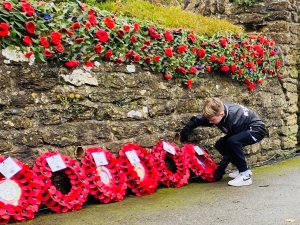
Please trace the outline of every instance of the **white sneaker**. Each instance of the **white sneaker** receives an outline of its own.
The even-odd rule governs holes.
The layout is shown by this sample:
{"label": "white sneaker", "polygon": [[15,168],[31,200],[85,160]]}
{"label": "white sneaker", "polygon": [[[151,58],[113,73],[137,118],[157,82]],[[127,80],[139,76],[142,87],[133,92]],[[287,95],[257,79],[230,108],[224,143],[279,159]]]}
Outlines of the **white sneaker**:
{"label": "white sneaker", "polygon": [[246,176],[246,175],[240,173],[236,178],[228,182],[228,185],[233,186],[237,186],[235,187],[250,185],[252,184],[252,179],[250,174],[250,176]]}
{"label": "white sneaker", "polygon": [[[238,170],[233,170],[232,172],[228,174],[229,177],[233,179],[235,178],[240,174]],[[250,170],[245,171],[248,172],[249,175],[252,176],[252,171]]]}

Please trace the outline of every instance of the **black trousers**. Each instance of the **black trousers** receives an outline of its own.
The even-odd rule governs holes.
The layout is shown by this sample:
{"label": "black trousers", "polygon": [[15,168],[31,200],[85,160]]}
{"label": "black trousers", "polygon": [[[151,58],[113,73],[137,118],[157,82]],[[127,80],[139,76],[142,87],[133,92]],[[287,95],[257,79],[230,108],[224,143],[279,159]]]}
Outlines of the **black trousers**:
{"label": "black trousers", "polygon": [[247,170],[248,170],[248,168],[243,149],[244,146],[251,145],[260,141],[265,137],[265,132],[262,132],[261,129],[255,130],[251,129],[251,130],[242,131],[242,132],[232,135],[227,135],[221,138],[216,142],[215,147],[218,151],[223,157],[223,160],[227,161],[228,163],[230,162],[236,166],[239,171],[239,172],[243,172]]}

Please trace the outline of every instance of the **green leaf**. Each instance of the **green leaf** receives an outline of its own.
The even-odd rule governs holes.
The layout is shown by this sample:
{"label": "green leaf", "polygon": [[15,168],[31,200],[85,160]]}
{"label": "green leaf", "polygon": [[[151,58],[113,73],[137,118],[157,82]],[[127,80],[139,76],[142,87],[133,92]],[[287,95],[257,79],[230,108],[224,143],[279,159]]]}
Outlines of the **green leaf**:
{"label": "green leaf", "polygon": [[13,15],[19,19],[20,21],[25,23],[26,21],[27,20],[20,15],[21,14],[14,13]]}
{"label": "green leaf", "polygon": [[43,54],[42,53],[38,53],[37,56],[38,59],[43,62],[47,62],[46,61]]}

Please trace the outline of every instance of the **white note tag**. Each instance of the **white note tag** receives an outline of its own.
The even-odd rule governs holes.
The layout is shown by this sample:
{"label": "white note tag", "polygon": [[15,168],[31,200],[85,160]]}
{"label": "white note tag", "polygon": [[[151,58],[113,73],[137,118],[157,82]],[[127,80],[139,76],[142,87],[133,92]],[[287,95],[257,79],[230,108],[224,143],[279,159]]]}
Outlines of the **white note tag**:
{"label": "white note tag", "polygon": [[172,154],[173,155],[177,154],[176,153],[175,148],[169,144],[165,142],[163,142],[163,149],[168,152]]}
{"label": "white note tag", "polygon": [[0,171],[3,175],[5,178],[9,179],[21,170],[21,167],[10,157],[9,157],[3,161],[0,165]]}
{"label": "white note tag", "polygon": [[140,160],[138,156],[135,151],[136,150],[131,150],[133,151],[129,151],[125,152],[126,155],[131,164],[135,164],[140,162]]}
{"label": "white note tag", "polygon": [[129,73],[133,73],[137,70],[136,69],[135,65],[127,65],[126,68]]}
{"label": "white note tag", "polygon": [[204,155],[204,153],[203,149],[198,146],[194,146],[194,148],[195,152],[199,155]]}
{"label": "white note tag", "polygon": [[108,165],[108,162],[104,152],[93,152],[92,155],[94,159],[95,163],[97,167],[101,166]]}
{"label": "white note tag", "polygon": [[54,172],[67,168],[66,164],[65,163],[60,155],[53,155],[55,156],[47,157],[46,160],[52,172]]}

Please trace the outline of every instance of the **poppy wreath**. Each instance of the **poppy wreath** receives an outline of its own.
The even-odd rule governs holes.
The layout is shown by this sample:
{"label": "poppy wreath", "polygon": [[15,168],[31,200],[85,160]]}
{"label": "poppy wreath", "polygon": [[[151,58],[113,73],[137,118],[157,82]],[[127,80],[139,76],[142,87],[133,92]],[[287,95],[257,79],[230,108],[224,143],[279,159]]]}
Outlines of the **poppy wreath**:
{"label": "poppy wreath", "polygon": [[[33,171],[35,172],[42,182],[44,188],[42,196],[42,204],[44,204],[48,207],[53,211],[58,213],[77,210],[81,209],[83,204],[87,199],[89,192],[89,184],[83,169],[82,169],[77,161],[65,155],[61,154],[57,152],[47,152],[37,158],[33,167]],[[48,162],[47,163],[47,158],[55,157],[60,156],[65,166],[61,171],[66,174],[70,181],[71,187],[70,191],[66,194],[64,194],[55,187],[51,179],[53,177],[53,173]]]}
{"label": "poppy wreath", "polygon": [[125,175],[120,168],[118,159],[115,155],[103,149],[97,147],[95,148],[90,148],[86,149],[85,156],[81,159],[82,167],[85,172],[90,185],[90,192],[93,196],[101,201],[101,202],[106,203],[113,201],[119,201],[123,200],[126,193],[127,186],[126,181]]}
{"label": "poppy wreath", "polygon": [[[34,213],[37,212],[42,199],[41,192],[42,187],[40,181],[35,175],[29,167],[29,166],[15,159],[12,160],[22,169],[9,179],[6,179],[0,172],[0,224],[6,224],[10,222],[18,222],[34,218]],[[0,155],[0,164],[6,159]]]}
{"label": "poppy wreath", "polygon": [[217,167],[217,165],[207,152],[201,148],[197,146],[190,144],[186,144],[182,147],[183,151],[184,151],[188,153],[187,155],[187,159],[189,164],[189,168],[194,172],[196,176],[200,176],[204,181],[212,182],[214,181],[213,174]]}
{"label": "poppy wreath", "polygon": [[158,185],[157,172],[154,166],[154,161],[152,155],[148,151],[148,150],[138,145],[134,144],[127,144],[122,146],[122,147],[119,151],[119,160],[121,168],[126,174],[127,182],[128,187],[138,196],[153,194],[155,192]]}
{"label": "poppy wreath", "polygon": [[[180,149],[172,143],[165,141],[160,141],[153,147],[151,153],[154,158],[155,166],[158,172],[159,180],[161,183],[169,187],[180,187],[186,184],[188,184],[188,180],[190,176],[190,172],[186,158],[187,157],[186,153],[184,149]],[[168,167],[166,163],[165,159],[172,159],[176,167],[176,171],[172,172]]]}

